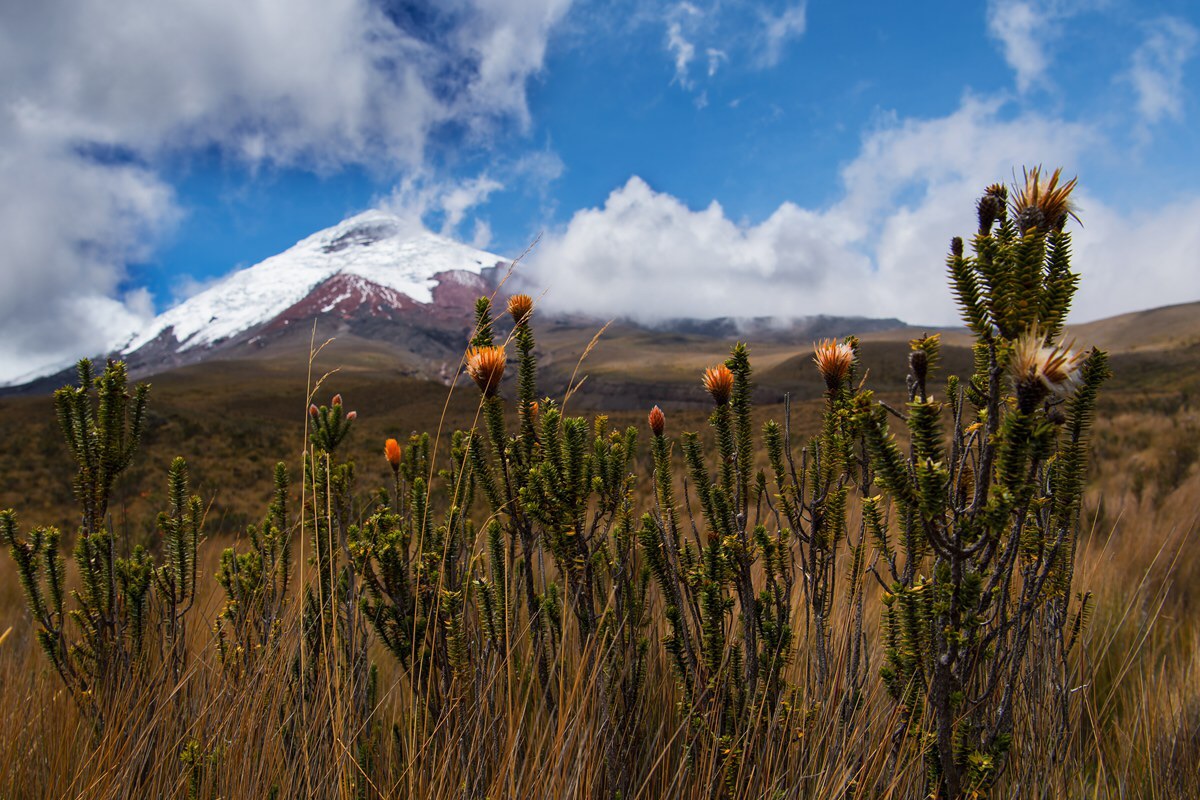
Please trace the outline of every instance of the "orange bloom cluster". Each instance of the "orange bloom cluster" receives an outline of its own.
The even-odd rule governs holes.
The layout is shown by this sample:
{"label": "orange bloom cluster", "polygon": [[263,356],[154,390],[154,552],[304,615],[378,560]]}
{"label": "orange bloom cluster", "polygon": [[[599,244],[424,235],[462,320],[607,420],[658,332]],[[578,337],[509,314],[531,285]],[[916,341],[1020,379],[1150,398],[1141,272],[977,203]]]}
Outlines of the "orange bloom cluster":
{"label": "orange bloom cluster", "polygon": [[826,339],[814,344],[814,361],[829,390],[833,391],[839,388],[848,375],[853,361],[854,355],[852,347],[845,343],[840,343],[833,339]]}
{"label": "orange bloom cluster", "polygon": [[476,383],[485,396],[489,398],[496,395],[505,370],[506,362],[505,347],[499,346],[469,348],[466,355],[466,369],[468,374]]}
{"label": "orange bloom cluster", "polygon": [[724,405],[730,401],[732,394],[734,379],[733,372],[724,364],[720,364],[706,370],[702,380],[703,387],[710,394],[717,405]]}
{"label": "orange bloom cluster", "polygon": [[533,310],[533,300],[528,294],[517,294],[510,297],[507,304],[507,309],[515,324],[520,325],[528,322]]}

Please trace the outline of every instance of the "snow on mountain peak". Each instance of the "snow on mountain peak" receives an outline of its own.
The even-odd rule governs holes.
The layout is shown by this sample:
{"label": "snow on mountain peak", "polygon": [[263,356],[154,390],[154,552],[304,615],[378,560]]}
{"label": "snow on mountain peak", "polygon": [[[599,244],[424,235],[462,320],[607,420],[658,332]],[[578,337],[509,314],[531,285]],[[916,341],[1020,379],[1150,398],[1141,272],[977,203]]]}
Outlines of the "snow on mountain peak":
{"label": "snow on mountain peak", "polygon": [[504,260],[500,257],[445,238],[387,212],[372,209],[307,237],[289,249],[248,268],[236,271],[212,286],[163,313],[118,349],[130,353],[171,330],[181,350],[213,344],[267,322],[306,297],[317,286],[337,274],[355,275],[402,294],[421,304],[432,302],[437,273],[463,271],[475,274]]}

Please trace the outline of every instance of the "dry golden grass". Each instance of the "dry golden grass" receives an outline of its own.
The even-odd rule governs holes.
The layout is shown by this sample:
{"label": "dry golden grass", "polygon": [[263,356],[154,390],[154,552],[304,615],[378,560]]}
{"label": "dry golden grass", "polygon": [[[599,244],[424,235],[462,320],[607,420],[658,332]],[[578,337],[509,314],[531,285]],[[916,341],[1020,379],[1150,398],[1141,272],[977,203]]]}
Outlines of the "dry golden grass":
{"label": "dry golden grass", "polygon": [[[236,682],[227,678],[206,624],[190,627],[188,668],[177,682],[163,670],[110,700],[102,735],[77,709],[37,647],[11,560],[0,556],[0,798],[516,797],[551,798],[603,796],[620,778],[627,798],[728,797],[922,797],[923,755],[910,743],[889,759],[896,712],[875,674],[883,658],[874,646],[866,697],[848,718],[803,687],[810,686],[803,634],[787,677],[799,689],[775,734],[740,743],[746,752],[733,776],[719,774],[725,755],[715,743],[695,747],[676,714],[679,689],[661,648],[652,647],[641,717],[629,721],[630,738],[616,740],[601,710],[601,659],[563,646],[557,715],[537,700],[538,680],[494,659],[480,665],[486,680],[449,722],[430,720],[410,680],[380,648],[371,654],[380,667],[380,694],[372,720],[380,725],[372,774],[360,775],[344,744],[354,736],[332,690],[306,707],[293,707],[284,689],[293,651],[280,649]],[[1101,413],[1095,437],[1096,459],[1075,586],[1094,593],[1096,605],[1072,677],[1077,706],[1069,740],[1046,743],[1035,729],[1017,731],[1019,744],[997,797],[1200,797],[1200,562],[1191,557],[1200,534],[1200,469],[1196,466],[1200,414],[1181,397],[1153,398],[1120,391]],[[300,397],[281,398],[277,383],[255,391],[248,377],[217,396],[196,394],[186,375],[164,379],[167,397],[178,380],[173,409],[148,440],[142,468],[125,489],[129,520],[144,520],[161,497],[163,466],[178,451],[190,457],[202,493],[222,486],[215,513],[227,515],[214,538],[201,546],[203,596],[192,618],[210,624],[220,612],[221,593],[212,577],[220,550],[253,512],[266,506],[272,457],[300,451]],[[383,438],[434,425],[445,407],[444,388],[350,371],[335,381],[350,407],[361,411],[353,452],[369,485],[387,481]],[[8,449],[32,474],[15,488],[10,477],[0,506],[35,507],[23,516],[25,524],[66,519],[68,468],[59,462],[49,418],[24,441],[35,444]],[[469,426],[477,407],[465,392],[448,406],[446,428]],[[702,428],[702,411],[668,410],[670,431]],[[819,415],[801,403],[793,411],[799,436],[811,433]],[[1063,757],[1050,767],[1042,756],[1023,758],[1019,748],[1054,745]],[[878,603],[868,598],[867,641],[878,642]],[[644,411],[617,412],[613,423],[644,425]],[[280,731],[293,722],[303,738],[289,746]],[[293,605],[283,639],[295,638],[299,622]],[[847,642],[841,641],[832,674],[841,675]],[[658,613],[650,635],[661,638],[668,628]],[[20,410],[31,419],[38,407],[31,402]],[[779,408],[767,406],[758,413],[777,417]],[[304,732],[333,730],[330,738]]]}

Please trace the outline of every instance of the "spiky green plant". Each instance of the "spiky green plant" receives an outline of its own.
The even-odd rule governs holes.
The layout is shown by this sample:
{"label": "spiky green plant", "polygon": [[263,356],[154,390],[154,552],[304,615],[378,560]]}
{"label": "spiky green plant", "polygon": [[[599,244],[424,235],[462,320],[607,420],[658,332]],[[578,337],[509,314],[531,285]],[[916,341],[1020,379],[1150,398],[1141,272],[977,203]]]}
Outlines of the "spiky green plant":
{"label": "spiky green plant", "polygon": [[59,389],[54,395],[60,426],[78,469],[74,486],[82,517],[72,557],[79,572],[79,589],[68,592],[73,603],[67,603],[66,564],[59,550],[61,535],[56,529],[35,528],[26,539],[19,536],[13,511],[0,512],[0,538],[10,547],[35,625],[39,644],[78,704],[102,726],[105,695],[144,677],[147,661],[162,652],[176,680],[187,660],[186,619],[196,597],[197,549],[202,536],[203,512],[199,498],[188,495],[186,462],[178,457],[171,463],[168,479],[168,509],[157,518],[164,549],[161,567],[141,544],[130,548],[125,530],[114,530],[107,511],[114,483],[131,462],[141,435],[149,387],[141,383],[130,396],[123,362],[109,362],[101,375],[95,376],[88,360],[78,363],[79,386]]}
{"label": "spiky green plant", "polygon": [[286,464],[279,462],[274,471],[275,491],[267,514],[260,526],[250,525],[247,534],[251,550],[240,554],[234,547],[224,549],[216,577],[225,595],[225,605],[215,626],[221,658],[233,671],[243,671],[256,661],[264,648],[277,646],[282,632],[281,625],[287,605],[292,568],[291,558],[293,531],[288,513],[290,484]]}
{"label": "spiky green plant", "polygon": [[[912,342],[910,396],[905,416],[910,448],[906,455],[888,428],[887,413],[865,392],[855,399],[858,416],[878,479],[892,501],[899,520],[901,547],[893,546],[878,498],[866,499],[863,515],[883,557],[890,586],[884,600],[886,659],[882,675],[910,734],[930,740],[930,781],[934,792],[951,799],[986,791],[1000,775],[1013,747],[1014,720],[1021,708],[1068,707],[1067,682],[1059,679],[1050,702],[1030,694],[1052,685],[1041,678],[1050,672],[1066,673],[1073,565],[1089,433],[1099,386],[1108,375],[1106,354],[1096,350],[1085,356],[1057,343],[1078,279],[1069,265],[1072,181],[1058,186],[1059,171],[1044,185],[1037,169],[1028,172],[1010,207],[1004,186],[991,186],[978,203],[979,227],[968,256],[960,239],[953,240],[947,268],[966,323],[975,335],[976,371],[965,384],[952,376],[940,401],[928,390],[940,350],[937,336]],[[1028,742],[1022,758],[1053,758],[1055,747]],[[1069,716],[1064,712],[1054,729],[1064,736]]]}

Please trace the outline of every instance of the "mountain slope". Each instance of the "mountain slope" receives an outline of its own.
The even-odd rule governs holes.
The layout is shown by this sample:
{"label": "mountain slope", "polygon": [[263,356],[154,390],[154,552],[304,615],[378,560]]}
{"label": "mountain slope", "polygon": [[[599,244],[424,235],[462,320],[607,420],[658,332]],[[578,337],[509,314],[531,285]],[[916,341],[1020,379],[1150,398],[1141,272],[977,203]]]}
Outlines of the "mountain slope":
{"label": "mountain slope", "polygon": [[251,346],[261,348],[288,334],[288,327],[298,325],[310,332],[313,319],[322,320],[322,328],[353,322],[405,320],[407,337],[424,328],[457,330],[470,323],[471,302],[481,293],[490,293],[502,258],[414,227],[385,212],[374,210],[358,215],[308,237],[282,253],[231,274],[205,290],[159,315],[145,328],[117,346],[116,353],[127,360],[135,372],[147,373],[195,362]]}
{"label": "mountain slope", "polygon": [[313,305],[311,311],[325,313],[341,307],[357,293],[356,307],[364,304],[375,307],[432,304],[439,284],[451,275],[463,283],[461,273],[478,277],[504,259],[423,230],[414,233],[401,219],[380,211],[368,211],[304,239],[291,248],[252,267],[231,274],[213,286],[158,316],[152,323],[116,349],[129,355],[152,343],[173,342],[177,352],[221,343],[265,325],[307,299],[313,291],[336,277],[340,280],[326,290],[326,306]]}

